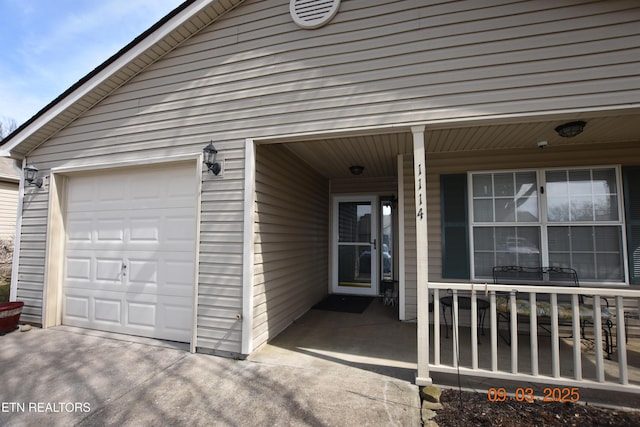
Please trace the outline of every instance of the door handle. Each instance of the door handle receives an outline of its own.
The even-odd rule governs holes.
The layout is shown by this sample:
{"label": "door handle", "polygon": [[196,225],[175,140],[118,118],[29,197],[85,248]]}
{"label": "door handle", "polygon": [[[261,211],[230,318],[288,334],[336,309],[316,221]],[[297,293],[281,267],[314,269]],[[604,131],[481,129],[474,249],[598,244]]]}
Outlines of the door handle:
{"label": "door handle", "polygon": [[377,250],[377,239],[374,239],[373,242],[370,243],[373,245],[373,250]]}

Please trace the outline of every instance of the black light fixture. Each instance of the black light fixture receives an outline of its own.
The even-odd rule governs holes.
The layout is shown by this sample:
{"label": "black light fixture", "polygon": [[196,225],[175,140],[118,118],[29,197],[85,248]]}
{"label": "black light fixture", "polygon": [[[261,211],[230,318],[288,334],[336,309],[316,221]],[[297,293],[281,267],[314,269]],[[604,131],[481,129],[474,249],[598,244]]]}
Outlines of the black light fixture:
{"label": "black light fixture", "polygon": [[217,154],[218,152],[211,141],[203,150],[204,156],[204,162],[207,167],[209,172],[212,172],[215,176],[219,175],[221,171],[221,167],[220,163],[216,161]]}
{"label": "black light fixture", "polygon": [[360,175],[363,173],[364,167],[365,166],[354,165],[349,167],[351,174],[356,175]]}
{"label": "black light fixture", "polygon": [[29,164],[24,167],[24,177],[26,182],[30,185],[34,185],[41,189],[43,182],[42,178],[38,177],[37,178],[38,170],[33,164]]}
{"label": "black light fixture", "polygon": [[555,130],[559,136],[566,138],[571,138],[576,136],[583,132],[585,125],[586,127],[586,122],[582,121],[575,121],[573,122],[566,123],[556,127]]}

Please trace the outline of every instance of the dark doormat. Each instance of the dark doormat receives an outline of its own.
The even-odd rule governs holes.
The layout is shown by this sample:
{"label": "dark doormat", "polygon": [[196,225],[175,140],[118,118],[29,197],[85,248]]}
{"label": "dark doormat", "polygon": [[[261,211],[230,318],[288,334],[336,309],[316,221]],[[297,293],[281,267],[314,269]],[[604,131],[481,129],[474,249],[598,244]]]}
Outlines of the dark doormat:
{"label": "dark doormat", "polygon": [[319,303],[312,307],[314,309],[329,311],[343,312],[360,314],[364,312],[374,297],[366,296],[354,296],[331,294]]}

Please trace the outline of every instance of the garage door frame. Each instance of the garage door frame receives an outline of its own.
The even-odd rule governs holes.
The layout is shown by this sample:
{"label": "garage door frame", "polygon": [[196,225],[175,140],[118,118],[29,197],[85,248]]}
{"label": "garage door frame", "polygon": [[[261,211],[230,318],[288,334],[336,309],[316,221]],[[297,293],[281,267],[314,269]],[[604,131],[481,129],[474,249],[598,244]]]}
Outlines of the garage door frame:
{"label": "garage door frame", "polygon": [[196,203],[196,230],[194,278],[193,291],[193,310],[192,331],[190,345],[190,351],[195,352],[197,345],[197,321],[199,262],[201,197],[202,177],[202,153],[196,154],[118,162],[105,163],[70,167],[52,168],[49,183],[49,197],[43,297],[43,305],[42,322],[43,328],[57,326],[62,324],[62,300],[63,296],[65,240],[64,218],[67,184],[68,178],[80,173],[116,170],[121,168],[140,167],[157,167],[163,164],[186,163],[191,163],[193,167],[197,198]]}

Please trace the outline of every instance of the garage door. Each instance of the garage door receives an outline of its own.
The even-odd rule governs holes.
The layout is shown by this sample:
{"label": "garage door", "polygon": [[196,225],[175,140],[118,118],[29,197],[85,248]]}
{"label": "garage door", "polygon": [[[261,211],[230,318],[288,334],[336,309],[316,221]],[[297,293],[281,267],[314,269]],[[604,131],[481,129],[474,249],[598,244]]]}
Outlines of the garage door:
{"label": "garage door", "polygon": [[179,164],[168,166],[117,171],[71,176],[68,182],[65,220],[66,234],[64,284],[63,324],[148,337],[186,342],[190,342],[193,319],[193,292],[195,276],[196,211],[197,191],[194,165]]}

